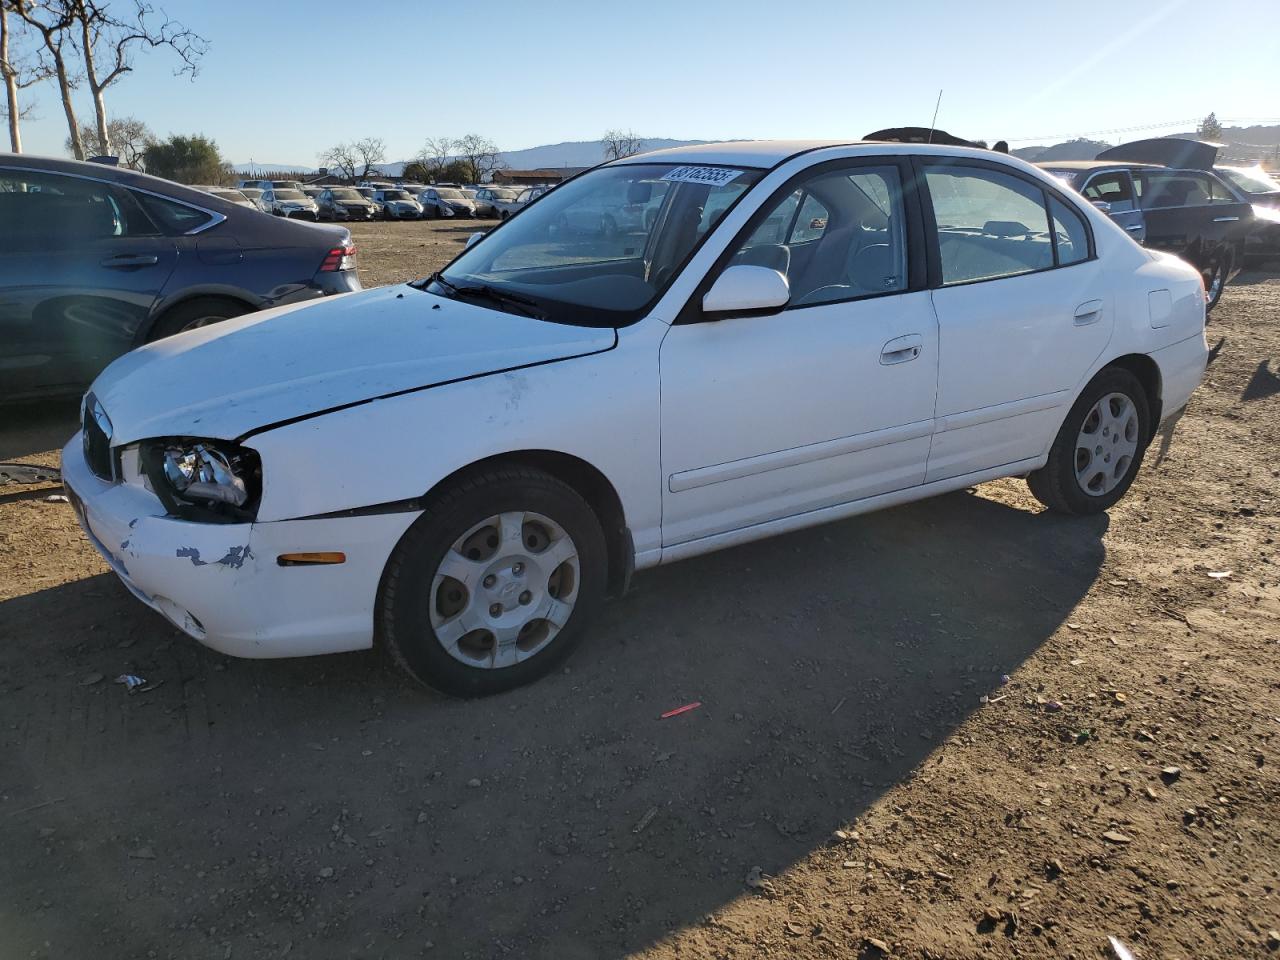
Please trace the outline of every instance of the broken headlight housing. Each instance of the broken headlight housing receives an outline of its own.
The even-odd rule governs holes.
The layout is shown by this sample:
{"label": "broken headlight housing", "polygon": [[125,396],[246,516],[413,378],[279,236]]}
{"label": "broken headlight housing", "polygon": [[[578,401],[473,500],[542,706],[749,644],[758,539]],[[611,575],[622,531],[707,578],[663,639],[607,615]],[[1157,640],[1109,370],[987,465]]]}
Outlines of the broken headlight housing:
{"label": "broken headlight housing", "polygon": [[141,443],[139,452],[142,467],[150,486],[171,514],[184,519],[211,522],[242,522],[254,520],[262,490],[261,461],[256,451],[231,442],[190,438],[162,438]]}

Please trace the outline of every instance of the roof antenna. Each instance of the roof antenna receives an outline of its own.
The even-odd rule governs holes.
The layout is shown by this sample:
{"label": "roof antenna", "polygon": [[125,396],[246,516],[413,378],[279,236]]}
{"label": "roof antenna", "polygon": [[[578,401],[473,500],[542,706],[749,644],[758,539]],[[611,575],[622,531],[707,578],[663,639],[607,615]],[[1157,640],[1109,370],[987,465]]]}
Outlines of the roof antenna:
{"label": "roof antenna", "polygon": [[935,110],[933,116],[930,129],[929,136],[926,143],[931,143],[933,134],[936,128],[936,122],[940,106],[943,90],[940,89],[935,106]]}

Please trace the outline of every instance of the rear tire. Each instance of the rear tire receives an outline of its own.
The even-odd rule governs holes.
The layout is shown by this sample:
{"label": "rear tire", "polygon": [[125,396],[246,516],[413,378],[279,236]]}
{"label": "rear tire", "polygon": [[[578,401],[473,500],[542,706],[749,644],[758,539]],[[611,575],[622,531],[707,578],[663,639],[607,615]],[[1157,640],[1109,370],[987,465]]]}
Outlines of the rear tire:
{"label": "rear tire", "polygon": [[528,683],[553,669],[579,644],[603,600],[607,583],[607,549],[600,522],[581,495],[557,478],[531,467],[514,464],[489,468],[466,475],[432,497],[425,510],[396,545],[384,571],[377,607],[379,634],[395,662],[413,678],[449,696],[472,697],[497,693]]}
{"label": "rear tire", "polygon": [[1230,264],[1228,260],[1224,259],[1217,264],[1206,283],[1206,313],[1212,311],[1220,301],[1230,272]]}
{"label": "rear tire", "polygon": [[1084,516],[1105,511],[1121,499],[1135,480],[1151,436],[1150,402],[1140,381],[1129,371],[1109,366],[1093,378],[1080,394],[1057,434],[1045,466],[1027,476],[1029,491],[1051,511]]}
{"label": "rear tire", "polygon": [[147,338],[148,343],[179,333],[205,326],[248,313],[251,308],[237,301],[216,297],[199,297],[178,304],[166,311],[154,324]]}

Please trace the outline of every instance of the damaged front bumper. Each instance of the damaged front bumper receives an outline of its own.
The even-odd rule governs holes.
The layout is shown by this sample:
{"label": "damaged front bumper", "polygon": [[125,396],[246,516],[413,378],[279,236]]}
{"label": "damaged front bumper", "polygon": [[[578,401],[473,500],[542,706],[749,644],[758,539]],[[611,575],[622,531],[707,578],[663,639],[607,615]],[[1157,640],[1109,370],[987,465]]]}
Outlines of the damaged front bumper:
{"label": "damaged front bumper", "polygon": [[[89,471],[78,432],[62,451],[62,480],[84,532],[131,593],[188,635],[223,654],[251,658],[307,656],[371,648],[373,641],[374,611],[380,577],[390,552],[418,513],[409,512],[337,518],[225,524],[184,521],[168,516],[152,492],[134,484],[104,481]],[[279,566],[280,554],[342,551],[345,563],[316,566]]]}

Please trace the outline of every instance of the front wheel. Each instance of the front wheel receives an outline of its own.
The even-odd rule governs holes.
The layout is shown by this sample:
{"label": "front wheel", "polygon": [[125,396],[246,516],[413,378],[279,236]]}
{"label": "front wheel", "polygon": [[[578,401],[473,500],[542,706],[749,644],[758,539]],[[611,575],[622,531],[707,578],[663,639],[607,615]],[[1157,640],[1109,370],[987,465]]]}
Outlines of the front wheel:
{"label": "front wheel", "polygon": [[527,683],[553,669],[579,642],[602,601],[607,581],[606,545],[599,520],[580,494],[554,477],[528,466],[495,467],[462,479],[437,495],[397,545],[384,572],[378,607],[380,635],[396,662],[418,681],[449,695],[464,697],[493,694]]}
{"label": "front wheel", "polygon": [[1033,495],[1051,511],[1074,514],[1090,514],[1105,511],[1123,497],[1135,478],[1151,436],[1150,405],[1143,386],[1131,372],[1118,368],[1107,368],[1100,372],[1084,389],[1065,420],[1054,442],[1045,466],[1029,475],[1028,485]]}

